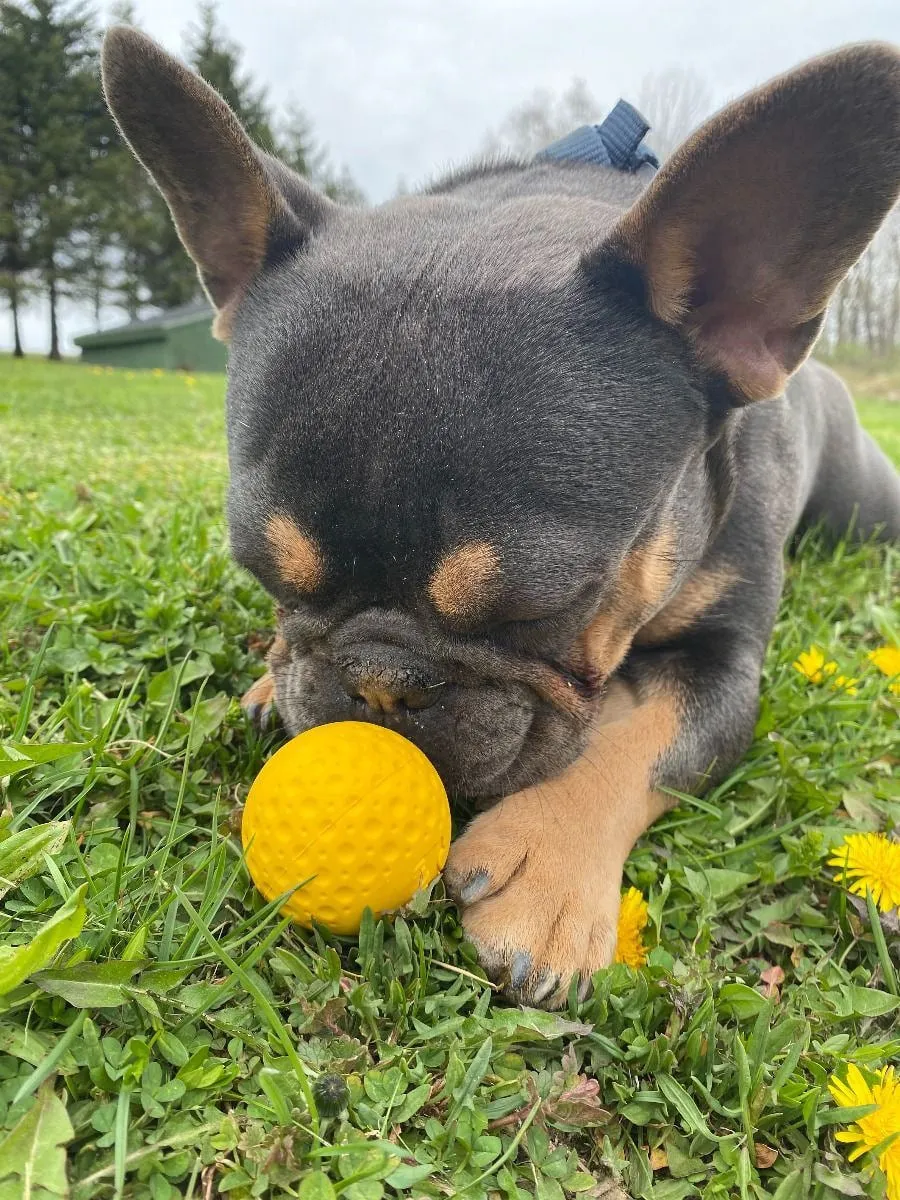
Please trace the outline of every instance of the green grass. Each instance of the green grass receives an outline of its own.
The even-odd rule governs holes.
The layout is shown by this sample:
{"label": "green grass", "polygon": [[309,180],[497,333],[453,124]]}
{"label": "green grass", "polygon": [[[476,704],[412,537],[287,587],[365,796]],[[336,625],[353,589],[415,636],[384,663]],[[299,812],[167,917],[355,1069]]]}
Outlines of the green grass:
{"label": "green grass", "polygon": [[[757,741],[731,778],[703,801],[687,799],[638,845],[627,878],[650,898],[653,949],[646,969],[603,972],[588,1002],[556,1016],[508,1007],[487,986],[439,885],[417,915],[364,928],[358,943],[290,929],[251,889],[235,835],[233,812],[277,738],[248,728],[236,699],[260,668],[253,635],[267,628],[270,607],[258,588],[228,562],[223,518],[222,379],[110,372],[0,360],[0,626],[6,634],[0,671],[0,775],[9,774],[2,793],[0,963],[0,1200],[22,1197],[29,1169],[35,1200],[61,1196],[64,1152],[73,1200],[280,1197],[371,1199],[383,1196],[615,1197],[613,1178],[632,1196],[656,1199],[883,1197],[884,1181],[840,1151],[827,1078],[851,1061],[868,1070],[899,1059],[896,922],[886,918],[875,938],[868,913],[832,883],[826,853],[848,831],[900,825],[897,700],[864,657],[873,646],[898,639],[898,551],[868,547],[827,552],[809,538],[790,570],[776,636],[769,652]],[[855,696],[808,683],[790,664],[813,642],[860,682]],[[337,1117],[310,1111],[310,1084],[332,1074],[345,1078],[350,1103]],[[900,406],[869,399],[863,417],[900,459]],[[760,976],[773,966],[784,972],[779,994],[766,998]]]}

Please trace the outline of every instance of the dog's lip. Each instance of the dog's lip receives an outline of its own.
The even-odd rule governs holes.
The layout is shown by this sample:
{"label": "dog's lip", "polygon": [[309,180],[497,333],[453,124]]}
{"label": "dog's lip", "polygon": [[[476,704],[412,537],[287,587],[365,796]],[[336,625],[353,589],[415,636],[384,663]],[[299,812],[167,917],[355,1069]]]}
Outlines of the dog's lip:
{"label": "dog's lip", "polygon": [[510,750],[500,765],[492,763],[490,771],[467,781],[470,789],[478,789],[471,794],[467,791],[456,790],[454,796],[463,799],[484,799],[488,796],[496,798],[504,794],[504,781],[518,764],[529,743],[534,723],[535,715],[532,711],[527,725],[517,746]]}

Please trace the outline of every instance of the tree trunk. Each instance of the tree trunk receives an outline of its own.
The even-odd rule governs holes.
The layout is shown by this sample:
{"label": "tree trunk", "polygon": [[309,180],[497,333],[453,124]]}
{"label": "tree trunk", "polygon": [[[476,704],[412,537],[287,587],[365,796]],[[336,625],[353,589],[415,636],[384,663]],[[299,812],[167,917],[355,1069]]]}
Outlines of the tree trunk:
{"label": "tree trunk", "polygon": [[50,308],[50,341],[49,359],[55,361],[61,358],[59,343],[57,312],[57,305],[58,301],[55,272],[51,264],[48,280],[48,296]]}
{"label": "tree trunk", "polygon": [[14,349],[13,354],[15,358],[23,358],[24,354],[20,336],[18,304],[18,289],[14,284],[10,290],[9,295],[13,321],[14,341]]}

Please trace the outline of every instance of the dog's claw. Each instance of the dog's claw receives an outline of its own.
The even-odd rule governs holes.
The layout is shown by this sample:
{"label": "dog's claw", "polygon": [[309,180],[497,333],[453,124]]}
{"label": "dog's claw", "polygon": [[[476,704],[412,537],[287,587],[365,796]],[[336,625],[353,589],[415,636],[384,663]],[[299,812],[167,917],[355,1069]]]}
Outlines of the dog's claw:
{"label": "dog's claw", "polygon": [[460,901],[464,904],[470,904],[478,900],[487,888],[490,882],[490,877],[487,871],[477,871],[458,891]]}
{"label": "dog's claw", "polygon": [[510,971],[510,984],[513,989],[520,990],[533,970],[533,961],[531,956],[528,952],[518,951],[513,955]]}
{"label": "dog's claw", "polygon": [[550,971],[543,974],[537,981],[531,992],[531,1000],[533,1004],[539,1005],[549,996],[555,991],[559,984],[559,976],[554,972]]}

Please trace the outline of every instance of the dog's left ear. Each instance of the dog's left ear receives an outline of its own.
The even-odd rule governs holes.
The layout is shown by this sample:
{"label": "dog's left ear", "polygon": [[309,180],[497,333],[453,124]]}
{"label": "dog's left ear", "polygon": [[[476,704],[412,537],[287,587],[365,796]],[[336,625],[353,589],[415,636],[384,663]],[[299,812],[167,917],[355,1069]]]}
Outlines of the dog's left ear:
{"label": "dog's left ear", "polygon": [[231,317],[264,265],[278,254],[299,250],[334,208],[290,170],[255,147],[226,103],[207,83],[141,32],[123,25],[109,29],[102,48],[102,78],[107,103],[125,139],[153,179],[169,207],[182,242],[196,264],[201,281],[218,313],[213,330],[226,341]]}
{"label": "dog's left ear", "polygon": [[778,396],[815,342],[832,292],[866,246],[900,193],[900,54],[887,45],[865,43],[816,59],[732,104],[699,129],[668,162],[586,265],[620,261],[640,271],[649,307],[658,318],[688,335],[702,361],[727,377],[738,400],[761,400]]}

